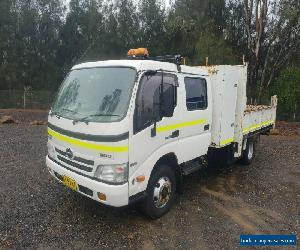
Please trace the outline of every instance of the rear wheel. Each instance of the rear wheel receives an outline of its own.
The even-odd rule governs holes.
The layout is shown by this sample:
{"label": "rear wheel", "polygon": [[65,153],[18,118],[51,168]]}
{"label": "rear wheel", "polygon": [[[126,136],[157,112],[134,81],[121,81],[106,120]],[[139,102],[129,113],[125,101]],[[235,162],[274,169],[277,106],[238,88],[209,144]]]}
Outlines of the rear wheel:
{"label": "rear wheel", "polygon": [[165,165],[160,165],[151,176],[148,184],[147,191],[147,196],[142,205],[143,212],[150,218],[155,219],[160,217],[169,211],[173,203],[175,198],[176,184],[176,179],[174,171],[169,166]]}
{"label": "rear wheel", "polygon": [[255,145],[254,138],[248,138],[246,144],[246,149],[243,151],[241,160],[240,162],[245,165],[249,165],[252,161],[255,155]]}

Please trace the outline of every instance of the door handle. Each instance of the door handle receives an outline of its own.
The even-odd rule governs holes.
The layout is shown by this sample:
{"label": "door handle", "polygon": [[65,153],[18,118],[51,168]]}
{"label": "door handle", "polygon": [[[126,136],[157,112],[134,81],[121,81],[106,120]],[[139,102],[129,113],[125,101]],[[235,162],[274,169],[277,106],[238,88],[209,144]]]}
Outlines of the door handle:
{"label": "door handle", "polygon": [[176,130],[172,132],[171,137],[172,138],[180,137],[179,136],[179,130]]}
{"label": "door handle", "polygon": [[175,130],[177,131],[173,131],[172,134],[168,135],[170,136],[165,137],[166,141],[167,139],[171,139],[174,138],[179,137],[179,130]]}
{"label": "door handle", "polygon": [[209,130],[210,126],[211,125],[207,124],[204,126],[204,131],[205,131]]}

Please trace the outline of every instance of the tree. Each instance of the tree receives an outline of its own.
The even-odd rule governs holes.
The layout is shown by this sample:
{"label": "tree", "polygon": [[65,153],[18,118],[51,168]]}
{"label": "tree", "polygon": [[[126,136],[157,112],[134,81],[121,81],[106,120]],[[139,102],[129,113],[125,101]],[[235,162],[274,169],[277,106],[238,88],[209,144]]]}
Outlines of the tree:
{"label": "tree", "polygon": [[188,22],[193,22],[197,26],[201,26],[209,21],[213,20],[213,22],[221,34],[223,31],[224,24],[225,6],[225,0],[217,0],[213,1],[205,0],[176,0],[174,8],[177,15],[183,18]]}
{"label": "tree", "polygon": [[246,52],[246,34],[244,22],[244,9],[243,2],[238,0],[228,0],[226,5],[225,14],[225,18],[224,16],[225,21],[224,38],[225,36],[226,40],[231,46],[234,50],[237,55],[241,58]]}
{"label": "tree", "polygon": [[139,24],[139,19],[136,6],[134,4],[131,0],[121,0],[118,6],[116,15],[117,25],[117,33],[119,44],[120,51],[120,55],[124,54],[125,55],[127,51],[131,48],[142,46],[140,25]]}
{"label": "tree", "polygon": [[72,66],[76,63],[88,60],[95,60],[97,57],[94,52],[97,46],[97,42],[99,41],[104,29],[103,20],[103,16],[101,12],[101,8],[102,6],[101,1],[93,0],[86,1],[82,0],[71,0],[69,6],[70,10],[66,18],[66,21],[60,33],[61,45],[59,53],[60,62],[63,67],[65,72]]}
{"label": "tree", "polygon": [[56,60],[57,50],[59,46],[58,33],[62,24],[62,6],[60,0],[26,1],[14,0],[9,2],[5,1],[1,2],[0,6],[6,9],[2,18],[6,18],[5,24],[0,26],[0,37],[4,34],[7,38],[2,51],[3,55],[0,70],[3,80],[0,84],[0,88],[17,89],[22,89],[26,86],[30,85],[36,89],[48,88],[54,79],[58,76]]}
{"label": "tree", "polygon": [[0,14],[1,12],[0,19],[0,89],[2,88],[13,89],[11,75],[9,66],[12,60],[10,53],[12,46],[12,42],[14,39],[14,33],[12,32],[15,28],[14,22],[15,16],[11,11],[12,5],[12,1],[8,0],[2,0],[0,3]]}
{"label": "tree", "polygon": [[164,6],[161,1],[155,0],[141,0],[139,8],[139,16],[141,35],[141,44],[149,49],[151,54],[158,55],[164,53],[164,44],[162,41],[165,36],[165,15],[166,15]]}
{"label": "tree", "polygon": [[188,57],[190,64],[198,64],[203,61],[204,51],[207,56],[207,49],[213,47],[202,46],[208,42],[204,37],[211,34],[214,37],[211,39],[216,39],[225,45],[225,40],[223,36],[225,21],[224,22],[225,15],[225,1],[223,0],[212,1],[206,0],[177,0],[169,15],[167,25],[166,23],[167,31],[167,38],[169,51],[172,53],[176,52]]}
{"label": "tree", "polygon": [[173,4],[167,7],[163,0],[70,0],[68,11],[64,8],[65,0],[0,0],[0,89],[22,89],[29,84],[34,89],[45,89],[56,90],[62,79],[73,65],[85,61],[89,61],[124,58],[128,49],[136,47],[148,47],[151,55],[180,54],[188,58],[187,62],[191,65],[205,64],[205,57],[209,57],[209,64],[240,64],[244,54],[249,62],[248,89],[248,95],[257,99],[267,96],[275,83],[278,85],[277,79],[286,68],[297,68],[300,64],[300,0],[172,0]]}
{"label": "tree", "polygon": [[249,86],[255,92],[252,92],[260,98],[265,90],[268,88],[276,75],[284,66],[289,59],[293,51],[298,48],[299,44],[300,26],[300,4],[298,0],[288,1],[290,0],[273,1],[267,0],[244,0],[244,22],[246,34],[246,44],[247,58],[249,62],[249,74],[248,78]]}
{"label": "tree", "polygon": [[272,94],[277,94],[279,103],[278,104],[279,118],[285,120],[292,118],[295,121],[300,119],[300,114],[299,110],[300,106],[300,67],[288,68],[284,70],[276,80],[271,90]]}
{"label": "tree", "polygon": [[198,60],[198,64],[205,64],[207,56],[208,60],[208,64],[212,64],[216,65],[221,64],[232,64],[241,62],[237,62],[235,54],[231,47],[227,43],[223,37],[218,35],[212,31],[213,24],[204,26],[202,30],[200,31],[196,45],[196,56]]}
{"label": "tree", "polygon": [[30,85],[37,89],[55,89],[57,86],[56,82],[60,82],[62,77],[57,58],[58,51],[60,47],[59,33],[63,25],[63,13],[65,10],[60,0],[42,0],[44,1],[39,1],[39,5],[36,7],[39,14],[37,21],[36,27],[37,31],[35,44],[36,48],[35,52],[35,56],[31,64],[36,66],[33,70],[32,75],[34,84],[29,83],[26,85]]}

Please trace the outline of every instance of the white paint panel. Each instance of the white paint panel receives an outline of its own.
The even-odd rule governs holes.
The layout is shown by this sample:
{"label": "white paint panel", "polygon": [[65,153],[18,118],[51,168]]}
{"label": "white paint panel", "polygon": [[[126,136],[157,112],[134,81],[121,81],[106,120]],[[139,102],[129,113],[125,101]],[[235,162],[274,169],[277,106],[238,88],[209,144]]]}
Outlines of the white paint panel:
{"label": "white paint panel", "polygon": [[240,72],[244,72],[243,66],[219,65],[221,66],[203,67],[199,67],[208,70],[210,82],[212,87],[212,127],[211,131],[212,135],[212,146],[217,147],[222,147],[226,145],[231,143],[234,139],[236,118],[237,98],[238,92],[237,90],[240,83],[240,78],[244,75]]}

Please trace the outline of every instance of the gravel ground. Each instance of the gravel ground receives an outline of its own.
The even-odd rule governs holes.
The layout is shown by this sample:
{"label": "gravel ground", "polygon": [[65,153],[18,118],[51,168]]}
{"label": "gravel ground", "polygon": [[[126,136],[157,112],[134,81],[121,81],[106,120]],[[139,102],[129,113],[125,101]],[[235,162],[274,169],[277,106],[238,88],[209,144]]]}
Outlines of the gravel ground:
{"label": "gravel ground", "polygon": [[41,121],[46,121],[47,119],[48,111],[44,110],[33,110],[27,109],[29,110],[11,109],[0,109],[0,119],[2,115],[3,116],[7,115],[12,116],[13,120],[14,120],[18,123],[23,123],[28,124],[31,122],[36,120]]}
{"label": "gravel ground", "polygon": [[[237,164],[228,168],[203,170],[186,178],[183,194],[178,197],[175,205],[169,213],[155,221],[148,220],[133,207],[117,209],[101,205],[68,189],[50,177],[45,166],[46,144],[46,126],[31,126],[26,123],[9,125],[0,125],[0,157],[1,161],[0,176],[0,249],[32,248],[37,249],[97,249],[101,248],[168,249],[239,249],[239,234],[296,234],[300,236],[300,136],[263,136],[253,163],[247,167]],[[34,119],[35,115],[29,112],[26,116]]]}

